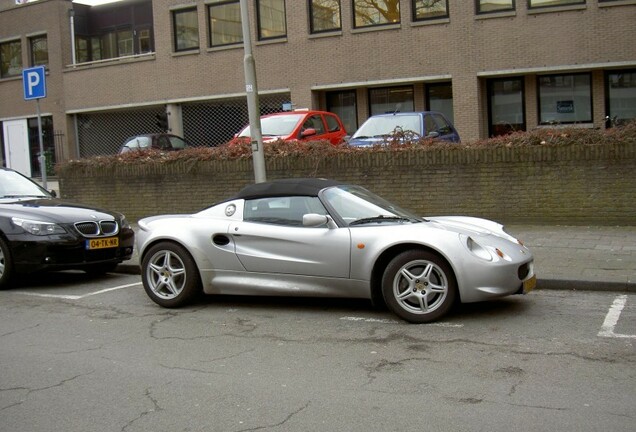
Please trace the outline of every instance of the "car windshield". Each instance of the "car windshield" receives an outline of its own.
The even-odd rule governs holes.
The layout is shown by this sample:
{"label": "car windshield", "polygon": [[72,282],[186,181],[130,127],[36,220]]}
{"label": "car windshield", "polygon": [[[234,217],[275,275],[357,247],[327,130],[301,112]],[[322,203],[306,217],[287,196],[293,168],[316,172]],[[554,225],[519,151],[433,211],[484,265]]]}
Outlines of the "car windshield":
{"label": "car windshield", "polygon": [[412,115],[396,115],[371,117],[365,121],[361,127],[355,132],[352,138],[365,137],[375,137],[384,136],[392,133],[397,127],[405,131],[412,131],[422,135],[420,119],[420,115],[414,114]]}
{"label": "car windshield", "polygon": [[29,179],[14,171],[0,170],[0,198],[27,198],[36,197],[48,198],[52,196],[44,189]]}
{"label": "car windshield", "polygon": [[[278,115],[270,117],[261,118],[261,132],[263,136],[286,136],[292,133],[296,126],[305,116],[305,114],[287,114],[285,115]],[[241,137],[251,137],[250,127],[248,126],[238,135]]]}
{"label": "car windshield", "polygon": [[348,225],[359,225],[363,223],[406,222],[421,222],[423,219],[412,213],[395,205],[360,186],[343,185],[330,188],[324,190],[322,197]]}

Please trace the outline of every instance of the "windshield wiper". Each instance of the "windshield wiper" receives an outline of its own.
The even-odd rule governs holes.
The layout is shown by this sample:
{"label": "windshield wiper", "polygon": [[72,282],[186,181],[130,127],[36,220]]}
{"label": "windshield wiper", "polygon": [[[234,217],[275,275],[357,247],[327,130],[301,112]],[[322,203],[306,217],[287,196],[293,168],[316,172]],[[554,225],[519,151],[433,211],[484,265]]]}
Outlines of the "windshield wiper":
{"label": "windshield wiper", "polygon": [[411,219],[406,217],[394,216],[389,216],[379,215],[377,216],[358,219],[349,223],[349,226],[375,222],[394,221],[411,221]]}

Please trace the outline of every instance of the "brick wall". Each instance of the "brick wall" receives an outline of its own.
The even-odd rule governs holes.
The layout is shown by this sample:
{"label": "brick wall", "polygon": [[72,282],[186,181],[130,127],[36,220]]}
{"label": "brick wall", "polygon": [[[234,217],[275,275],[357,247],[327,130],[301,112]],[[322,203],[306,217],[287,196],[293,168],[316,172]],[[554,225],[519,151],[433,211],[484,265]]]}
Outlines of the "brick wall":
{"label": "brick wall", "polygon": [[[360,184],[419,214],[432,216],[448,214],[480,216],[507,223],[544,223],[570,225],[636,225],[636,142],[599,146],[539,146],[514,148],[413,150],[400,152],[368,152],[320,158],[291,157],[266,160],[267,179],[294,177],[325,177]],[[66,166],[59,171],[60,191],[63,198],[122,211],[132,221],[154,214],[194,212],[231,195],[254,179],[252,159],[229,161],[180,162],[139,166],[125,165],[94,168]]]}

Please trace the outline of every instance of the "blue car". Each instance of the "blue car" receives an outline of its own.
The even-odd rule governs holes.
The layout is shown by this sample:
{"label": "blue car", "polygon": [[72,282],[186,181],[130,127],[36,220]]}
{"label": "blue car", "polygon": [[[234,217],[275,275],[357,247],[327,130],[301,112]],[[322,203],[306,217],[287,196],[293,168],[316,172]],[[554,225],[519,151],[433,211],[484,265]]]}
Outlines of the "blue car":
{"label": "blue car", "polygon": [[433,111],[425,111],[421,112],[411,112],[374,115],[366,120],[348,141],[350,146],[369,146],[386,144],[397,138],[401,140],[417,140],[421,138],[428,138],[460,143],[460,137],[454,126],[442,113]]}

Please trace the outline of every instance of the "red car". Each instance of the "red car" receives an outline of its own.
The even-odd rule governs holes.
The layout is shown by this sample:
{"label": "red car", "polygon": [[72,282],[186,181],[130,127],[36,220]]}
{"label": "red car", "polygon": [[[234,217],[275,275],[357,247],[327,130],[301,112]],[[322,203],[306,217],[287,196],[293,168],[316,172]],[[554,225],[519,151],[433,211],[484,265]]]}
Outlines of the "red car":
{"label": "red car", "polygon": [[[294,111],[283,112],[261,116],[261,125],[263,142],[269,142],[277,140],[292,141],[298,140],[303,141],[326,140],[335,145],[341,144],[347,134],[344,125],[337,115],[329,112],[310,110],[298,110]],[[230,143],[231,144],[250,139],[250,126],[248,125],[236,135]]]}

